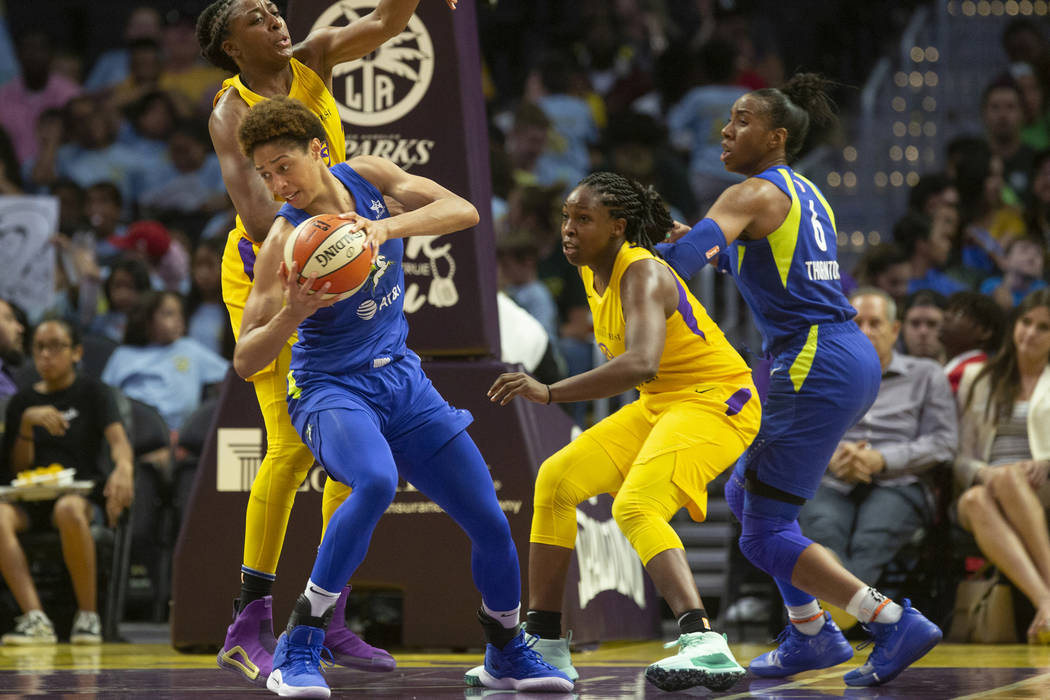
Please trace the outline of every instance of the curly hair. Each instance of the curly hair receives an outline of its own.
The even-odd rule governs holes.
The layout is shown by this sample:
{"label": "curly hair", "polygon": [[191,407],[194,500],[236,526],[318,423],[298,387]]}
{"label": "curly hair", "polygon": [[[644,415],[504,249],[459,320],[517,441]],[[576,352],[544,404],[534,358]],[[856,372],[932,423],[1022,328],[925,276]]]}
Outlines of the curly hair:
{"label": "curly hair", "polygon": [[626,219],[625,237],[628,242],[641,245],[655,254],[654,245],[664,241],[666,234],[673,229],[674,221],[658,192],[650,186],[644,186],[638,182],[609,171],[599,171],[586,176],[578,183],[577,187],[586,186],[598,194],[603,205],[609,209],[610,217]]}
{"label": "curly hair", "polygon": [[196,26],[196,37],[201,50],[201,55],[215,66],[233,73],[238,73],[240,69],[236,62],[222,48],[223,41],[229,36],[228,25],[232,7],[236,0],[215,0],[199,14]]}
{"label": "curly hair", "polygon": [[815,73],[798,73],[780,88],[762,88],[751,93],[764,101],[772,129],[785,128],[787,132],[785,154],[788,162],[792,162],[800,153],[812,124],[823,130],[831,128],[837,120],[834,110],[834,104],[826,92],[832,81],[830,81]]}
{"label": "curly hair", "polygon": [[292,143],[306,149],[314,138],[325,144],[327,136],[318,117],[301,102],[293,98],[279,96],[259,102],[253,106],[243,120],[238,130],[238,141],[243,154],[251,158],[255,149],[261,145],[280,140]]}

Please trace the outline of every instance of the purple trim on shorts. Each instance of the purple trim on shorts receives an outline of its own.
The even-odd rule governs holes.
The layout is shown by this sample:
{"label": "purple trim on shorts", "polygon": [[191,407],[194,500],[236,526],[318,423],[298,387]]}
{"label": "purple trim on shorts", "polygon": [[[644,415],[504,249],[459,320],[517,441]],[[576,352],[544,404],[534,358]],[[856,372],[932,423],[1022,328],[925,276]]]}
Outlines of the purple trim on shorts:
{"label": "purple trim on shorts", "polygon": [[699,329],[697,321],[690,303],[685,289],[681,283],[676,279],[676,284],[678,288],[678,302],[677,309],[686,324],[693,333],[706,340],[705,334]]}
{"label": "purple trim on shorts", "polygon": [[738,414],[752,397],[752,393],[750,389],[745,387],[738,390],[725,401],[727,405],[726,416],[732,416]]}
{"label": "purple trim on shorts", "polygon": [[242,236],[238,242],[238,249],[243,265],[244,271],[249,280],[254,281],[254,265],[256,260],[256,256],[251,241]]}

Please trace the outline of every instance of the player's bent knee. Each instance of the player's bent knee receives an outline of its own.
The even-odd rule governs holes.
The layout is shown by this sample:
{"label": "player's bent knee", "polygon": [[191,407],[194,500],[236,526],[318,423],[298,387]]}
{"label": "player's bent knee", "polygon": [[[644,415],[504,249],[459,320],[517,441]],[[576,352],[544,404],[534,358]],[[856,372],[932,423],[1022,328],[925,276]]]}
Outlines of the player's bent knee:
{"label": "player's bent knee", "polygon": [[746,528],[739,540],[740,550],[749,561],[764,572],[778,579],[790,581],[796,563],[801,554],[812,542],[799,535],[780,529],[757,529],[748,531]]}

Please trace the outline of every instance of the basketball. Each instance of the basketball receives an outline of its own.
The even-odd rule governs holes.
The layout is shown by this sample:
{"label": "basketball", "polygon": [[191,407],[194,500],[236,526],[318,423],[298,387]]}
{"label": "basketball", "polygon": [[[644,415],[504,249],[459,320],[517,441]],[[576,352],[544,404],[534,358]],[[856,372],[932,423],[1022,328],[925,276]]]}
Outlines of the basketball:
{"label": "basketball", "polygon": [[300,282],[316,272],[317,277],[313,286],[314,291],[320,288],[328,281],[331,285],[326,298],[336,297],[345,299],[357,292],[369,278],[373,259],[373,247],[363,245],[366,235],[364,231],[351,231],[351,222],[336,215],[325,214],[312,217],[298,225],[286,241],[284,252],[284,263],[289,270],[294,262],[298,264]]}

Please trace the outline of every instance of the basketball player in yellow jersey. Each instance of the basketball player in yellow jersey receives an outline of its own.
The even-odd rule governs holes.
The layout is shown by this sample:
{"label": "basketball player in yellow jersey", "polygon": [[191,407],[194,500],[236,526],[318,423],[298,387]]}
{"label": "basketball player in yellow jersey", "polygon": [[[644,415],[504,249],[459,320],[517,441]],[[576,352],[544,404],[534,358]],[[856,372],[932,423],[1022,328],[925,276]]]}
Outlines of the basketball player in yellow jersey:
{"label": "basketball player in yellow jersey", "polygon": [[503,373],[488,390],[489,399],[504,405],[517,395],[539,403],[581,401],[617,395],[637,385],[640,397],[589,429],[542,464],[536,480],[529,563],[529,604],[525,631],[540,638],[534,648],[574,679],[567,640],[560,638],[562,595],[577,531],[575,506],[596,494],[616,493],[611,513],[679,621],[679,654],[649,665],[645,676],[664,691],[701,685],[723,691],[745,674],[731,654],[724,635],[713,632],[680,542],[668,521],[684,505],[698,522],[706,516],[707,484],[737,460],[757,433],[762,413],[749,368],[674,271],[651,250],[675,224],[656,192],[613,173],[597,172],[584,178],[565,201],[561,234],[565,256],[580,269],[594,322],[595,340],[609,361],[598,367],[548,386],[523,373]]}
{"label": "basketball player in yellow jersey", "polygon": [[[282,203],[274,200],[237,143],[237,129],[253,103],[278,95],[297,98],[320,118],[327,138],[326,162],[330,165],[345,161],[345,137],[331,89],[332,71],[337,64],[361,58],[404,30],[419,0],[379,0],[374,11],[345,26],[318,28],[293,47],[286,25],[275,4],[266,0],[215,0],[198,17],[197,36],[203,55],[212,63],[233,73],[216,96],[208,126],[227,189],[238,214],[236,226],[229,235],[222,262],[223,297],[229,311],[235,335],[239,336],[244,307],[253,282],[256,253]],[[252,377],[267,433],[267,452],[253,483],[247,510],[241,592],[234,620],[218,658],[219,665],[263,686],[270,672],[275,641],[272,631],[272,585],[295,493],[313,464],[313,456],[301,442],[288,417],[285,395],[292,338],[275,362]],[[395,667],[393,657],[360,641],[343,623],[348,586],[339,600],[325,642],[337,663],[367,670],[388,671]],[[348,488],[329,479],[325,488],[322,517],[324,524],[348,493]],[[453,10],[457,0],[445,0]]]}

